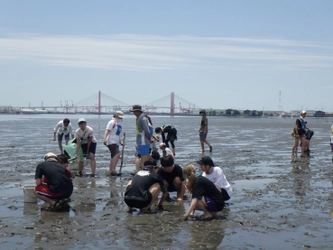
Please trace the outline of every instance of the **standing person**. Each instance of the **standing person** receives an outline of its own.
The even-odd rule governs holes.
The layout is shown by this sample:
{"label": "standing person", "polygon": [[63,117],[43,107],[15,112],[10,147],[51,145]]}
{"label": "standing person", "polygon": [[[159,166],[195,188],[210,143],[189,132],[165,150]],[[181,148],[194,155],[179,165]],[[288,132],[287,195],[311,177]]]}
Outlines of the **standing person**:
{"label": "standing person", "polygon": [[154,204],[158,199],[159,194],[162,190],[163,195],[161,196],[165,198],[167,194],[167,190],[162,179],[156,172],[158,168],[155,161],[147,160],[144,164],[143,170],[138,171],[133,178],[128,184],[126,188],[124,200],[128,207],[128,212],[132,212],[132,208],[136,208],[143,209],[143,212],[150,212],[152,204]]}
{"label": "standing person", "polygon": [[[177,201],[182,201],[184,197],[185,189],[186,191],[185,180],[183,174],[182,168],[178,165],[174,164],[174,160],[173,156],[169,155],[168,155],[164,157],[161,157],[160,162],[162,167],[156,172],[160,175],[164,182],[164,184],[167,188],[168,192],[172,192],[176,191],[177,193]],[[159,203],[162,206],[164,199],[161,199]],[[166,198],[170,199],[169,195]]]}
{"label": "standing person", "polygon": [[48,210],[56,211],[62,209],[67,200],[71,195],[73,191],[73,186],[70,173],[68,174],[69,170],[61,164],[59,159],[54,153],[50,152],[44,156],[44,162],[37,165],[35,173],[36,185],[35,189],[35,193],[36,197],[50,204]]}
{"label": "standing person", "polygon": [[149,129],[150,133],[151,138],[154,134],[154,130],[152,121],[151,117],[146,114],[145,115],[147,119]]}
{"label": "standing person", "polygon": [[77,145],[76,145],[76,154],[75,157],[79,157],[79,173],[78,174],[79,176],[82,177],[83,166],[84,167],[83,161],[84,162],[84,156],[79,157],[79,151],[81,147],[83,154],[86,154],[90,158],[91,174],[90,174],[90,177],[95,177],[95,171],[96,171],[96,160],[95,159],[96,146],[97,146],[96,138],[95,139],[93,129],[90,126],[87,126],[87,123],[86,120],[84,118],[81,118],[78,121],[79,128],[76,130],[75,136]]}
{"label": "standing person", "polygon": [[230,198],[232,194],[232,188],[223,172],[223,171],[220,167],[214,166],[214,163],[212,159],[208,156],[203,156],[197,163],[201,166],[202,172],[203,170],[202,176],[207,178],[208,179],[213,182],[220,191],[225,201],[230,199]]}
{"label": "standing person", "polygon": [[[306,126],[305,142],[304,153],[308,156],[310,155],[310,151],[311,151],[309,147],[311,138],[313,137],[314,133],[315,132],[311,130],[307,127]],[[308,123],[306,122],[305,122],[306,124]]]}
{"label": "standing person", "polygon": [[300,114],[300,117],[296,119],[296,121],[294,129],[295,140],[294,144],[292,148],[292,156],[290,157],[294,158],[295,157],[295,153],[297,150],[299,144],[301,141],[301,157],[302,157],[306,156],[304,152],[307,144],[306,139],[306,130],[307,128],[306,123],[304,120],[304,119],[306,115],[306,111],[302,110]]}
{"label": "standing person", "polygon": [[122,111],[116,111],[113,117],[113,119],[108,122],[104,135],[104,143],[108,148],[111,154],[111,157],[109,167],[109,175],[113,176],[117,176],[116,169],[117,163],[120,157],[120,155],[119,144],[123,146],[124,146],[124,144],[120,137],[121,131],[122,133],[122,128],[121,124],[123,120],[124,115]]}
{"label": "standing person", "polygon": [[196,177],[195,170],[194,166],[192,164],[188,164],[184,166],[183,170],[185,178],[188,179],[187,188],[190,193],[192,193],[192,199],[188,211],[184,216],[186,220],[189,217],[194,215],[194,210],[200,210],[204,212],[204,216],[203,220],[210,220],[215,217],[217,212],[223,210],[225,203],[222,194],[214,184],[214,183],[209,180],[205,177],[201,176]]}
{"label": "standing person", "polygon": [[202,111],[201,109],[199,113],[202,117],[199,130],[198,129],[199,134],[202,151],[203,154],[204,150],[204,143],[205,143],[209,146],[210,150],[211,153],[212,151],[212,147],[209,142],[208,142],[206,138],[207,138],[208,130],[208,119],[206,115],[206,111],[203,109]]}
{"label": "standing person", "polygon": [[132,112],[136,117],[136,145],[137,149],[136,156],[136,168],[135,173],[139,171],[140,165],[140,157],[143,164],[146,161],[150,158],[150,146],[151,136],[152,136],[149,129],[148,121],[147,117],[143,112],[141,105],[133,105],[131,110],[129,111]]}
{"label": "standing person", "polygon": [[[166,145],[169,149],[169,142],[170,142],[172,149],[173,155],[175,155],[175,146],[174,141],[177,140],[177,131],[175,127],[173,125],[167,124],[168,125],[164,125],[161,127],[156,127],[155,129],[155,133],[163,135],[162,136],[162,140]],[[167,133],[166,137],[165,134],[165,133]]]}
{"label": "standing person", "polygon": [[331,127],[331,133],[330,142],[331,150],[333,153],[333,124]]}
{"label": "standing person", "polygon": [[[61,154],[63,154],[62,141],[63,137],[65,137],[65,142],[67,146],[69,139],[69,135],[71,134],[73,140],[74,136],[73,129],[69,119],[65,118],[64,120],[59,121],[54,129],[54,136],[53,141],[56,141],[58,138],[58,144]],[[56,135],[58,135],[57,138],[56,140]]]}

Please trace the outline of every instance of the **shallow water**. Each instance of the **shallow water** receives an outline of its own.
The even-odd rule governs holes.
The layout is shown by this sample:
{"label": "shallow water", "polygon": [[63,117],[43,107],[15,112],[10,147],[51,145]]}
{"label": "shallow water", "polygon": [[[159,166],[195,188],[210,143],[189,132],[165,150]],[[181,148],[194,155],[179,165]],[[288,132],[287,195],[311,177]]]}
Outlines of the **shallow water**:
{"label": "shallow water", "polygon": [[[229,203],[216,220],[205,222],[195,220],[183,221],[182,217],[189,204],[189,200],[180,203],[165,203],[165,211],[147,215],[138,213],[127,214],[123,196],[126,185],[134,168],[135,118],[131,115],[126,116],[123,123],[123,131],[127,133],[122,177],[106,177],[110,154],[102,142],[105,126],[111,117],[86,115],[87,123],[94,128],[98,143],[96,156],[97,164],[97,178],[75,178],[70,213],[56,213],[39,211],[44,202],[32,203],[23,203],[23,186],[34,182],[34,173],[36,165],[48,151],[58,152],[57,143],[52,141],[54,125],[64,117],[60,115],[0,115],[1,132],[0,167],[1,171],[0,184],[0,242],[3,249],[143,249],[297,249],[302,248],[331,249],[333,241],[330,236],[333,227],[331,213],[333,209],[332,176],[332,155],[329,144],[330,129],[332,122],[322,118],[307,118],[308,124],[316,133],[311,141],[311,158],[298,158],[298,162],[292,163],[290,157],[293,140],[289,133],[294,125],[295,119],[285,118],[241,118],[209,117],[209,130],[208,139],[213,146],[212,158],[216,164],[222,167],[234,190],[234,194]],[[176,142],[176,162],[182,166],[187,163],[193,163],[202,156],[197,132],[201,117],[180,117],[152,116],[154,126],[170,123],[176,126],[179,138]],[[69,117],[75,125],[79,115],[73,115]],[[90,164],[86,161],[85,170],[90,173]],[[75,174],[77,165],[73,164],[69,166]]]}

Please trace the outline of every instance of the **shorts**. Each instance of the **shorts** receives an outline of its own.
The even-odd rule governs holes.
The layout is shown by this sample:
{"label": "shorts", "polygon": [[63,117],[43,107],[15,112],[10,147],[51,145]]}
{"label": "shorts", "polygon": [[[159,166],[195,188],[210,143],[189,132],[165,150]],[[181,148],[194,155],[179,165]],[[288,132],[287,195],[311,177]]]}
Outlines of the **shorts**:
{"label": "shorts", "polygon": [[168,133],[166,140],[171,141],[169,142],[174,142],[176,138],[173,134],[169,135]]}
{"label": "shorts", "polygon": [[87,152],[89,153],[93,153],[95,155],[97,143],[95,143],[91,142],[89,150],[89,152],[87,148],[88,146],[88,144],[81,144],[81,148],[83,153],[83,155],[79,157],[79,161],[82,162],[84,160],[84,156],[86,155],[86,157],[90,157],[85,154],[88,154],[87,153]]}
{"label": "shorts", "polygon": [[306,135],[306,131],[303,129],[298,129],[298,134],[300,137],[304,137]]}
{"label": "shorts", "polygon": [[216,206],[214,202],[210,197],[204,196],[205,201],[207,205],[207,210],[211,212],[215,212],[219,211]]}
{"label": "shorts", "polygon": [[119,149],[119,145],[117,144],[111,144],[106,146],[108,147],[108,148],[111,154],[111,158],[112,158],[119,153],[120,153]]}
{"label": "shorts", "polygon": [[135,197],[127,197],[125,196],[124,200],[127,205],[132,208],[137,208],[141,209],[146,207],[151,203],[152,199],[152,195],[148,190],[146,195],[147,200],[144,200],[138,199]]}
{"label": "shorts", "polygon": [[37,194],[45,196],[56,199],[64,199],[70,197],[71,193],[55,193],[49,190],[47,186],[47,185],[42,184],[35,187],[35,190]]}
{"label": "shorts", "polygon": [[230,197],[226,190],[222,188],[221,187],[221,191],[223,198],[225,201],[230,199]]}
{"label": "shorts", "polygon": [[169,192],[173,192],[177,191],[177,190],[173,183],[168,183],[167,191]]}
{"label": "shorts", "polygon": [[60,134],[58,134],[58,142],[62,142],[63,135],[65,138],[65,140],[69,140],[69,134],[64,135],[64,133]]}
{"label": "shorts", "polygon": [[150,153],[150,146],[149,144],[147,145],[138,145],[137,148],[137,154],[140,155],[149,155]]}
{"label": "shorts", "polygon": [[206,140],[207,134],[202,133],[204,132],[199,132],[200,141],[201,140]]}

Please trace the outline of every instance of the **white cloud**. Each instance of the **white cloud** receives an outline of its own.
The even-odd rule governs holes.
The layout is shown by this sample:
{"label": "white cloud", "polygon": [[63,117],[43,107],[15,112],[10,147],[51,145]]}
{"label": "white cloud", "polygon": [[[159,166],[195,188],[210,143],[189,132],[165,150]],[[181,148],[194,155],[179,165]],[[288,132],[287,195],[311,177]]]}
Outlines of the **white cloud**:
{"label": "white cloud", "polygon": [[6,38],[0,38],[0,62],[5,64],[7,60],[18,61],[26,61],[34,63],[70,67],[95,68],[103,68],[134,71],[152,71],[171,70],[191,68],[204,68],[208,67],[222,69],[239,68],[243,67],[247,69],[262,69],[263,64],[265,69],[284,70],[323,70],[332,68],[333,64],[332,45],[313,42],[276,39],[223,38],[178,36],[174,37],[130,35],[90,36],[83,37],[65,36],[46,36],[30,34],[16,34]]}

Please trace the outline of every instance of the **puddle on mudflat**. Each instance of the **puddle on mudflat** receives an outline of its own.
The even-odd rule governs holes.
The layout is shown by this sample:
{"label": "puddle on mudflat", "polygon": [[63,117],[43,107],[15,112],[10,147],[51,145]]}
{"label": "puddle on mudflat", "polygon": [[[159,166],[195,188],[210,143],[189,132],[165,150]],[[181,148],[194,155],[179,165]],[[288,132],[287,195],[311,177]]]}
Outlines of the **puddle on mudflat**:
{"label": "puddle on mudflat", "polygon": [[233,188],[238,190],[243,189],[251,190],[252,189],[264,189],[267,185],[271,183],[276,182],[276,180],[272,179],[255,179],[251,180],[234,180],[233,183]]}

